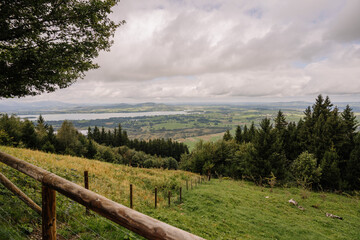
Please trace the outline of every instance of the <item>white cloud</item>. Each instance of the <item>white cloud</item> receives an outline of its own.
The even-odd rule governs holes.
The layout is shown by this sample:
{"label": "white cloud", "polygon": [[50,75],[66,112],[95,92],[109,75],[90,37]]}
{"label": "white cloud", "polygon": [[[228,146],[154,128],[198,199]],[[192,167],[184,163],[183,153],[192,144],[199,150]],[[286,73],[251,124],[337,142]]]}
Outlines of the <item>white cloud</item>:
{"label": "white cloud", "polygon": [[61,100],[110,102],[170,100],[179,101],[190,99],[200,100],[229,99],[252,97],[291,97],[311,95],[320,93],[339,94],[360,94],[359,46],[360,40],[359,16],[360,2],[356,0],[336,0],[260,1],[231,0],[171,1],[150,0],[144,1],[122,0],[112,16],[117,21],[124,19],[128,22],[115,33],[114,44],[110,52],[102,52],[97,60],[102,68],[88,72],[84,80],[80,80],[70,88],[30,99],[42,99],[55,98]]}

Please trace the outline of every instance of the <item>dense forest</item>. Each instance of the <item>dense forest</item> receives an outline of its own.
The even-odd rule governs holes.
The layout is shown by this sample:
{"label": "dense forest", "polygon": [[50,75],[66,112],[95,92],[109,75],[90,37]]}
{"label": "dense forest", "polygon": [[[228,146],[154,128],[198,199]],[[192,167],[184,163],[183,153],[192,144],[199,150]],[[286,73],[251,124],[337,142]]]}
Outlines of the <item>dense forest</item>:
{"label": "dense forest", "polygon": [[181,168],[200,173],[237,178],[248,178],[259,184],[275,181],[285,183],[296,183],[306,187],[329,189],[360,189],[360,135],[356,130],[358,125],[352,109],[348,106],[340,113],[338,108],[333,105],[328,97],[324,98],[319,94],[314,105],[305,109],[304,118],[296,122],[287,122],[284,114],[280,110],[273,122],[268,118],[262,120],[259,128],[255,128],[253,123],[249,128],[238,126],[233,137],[228,130],[224,135],[223,139],[216,142],[199,142],[191,153],[183,155],[180,164]]}
{"label": "dense forest", "polygon": [[182,143],[177,142],[170,139],[165,140],[164,138],[160,139],[151,139],[147,141],[143,140],[133,139],[129,139],[126,131],[122,129],[121,125],[119,123],[118,128],[116,128],[112,131],[108,130],[107,132],[102,126],[101,131],[96,125],[93,129],[89,127],[87,135],[89,139],[96,141],[97,143],[112,147],[127,146],[138,151],[142,151],[148,154],[161,156],[164,157],[172,157],[179,161],[182,153],[190,153],[186,145]]}
{"label": "dense forest", "polygon": [[188,148],[183,144],[171,140],[157,139],[148,142],[136,139],[130,140],[127,136],[126,131],[122,130],[120,124],[118,129],[114,129],[113,133],[102,128],[101,132],[96,126],[93,131],[89,128],[88,136],[85,136],[77,131],[71,122],[65,120],[56,133],[51,125],[47,125],[41,115],[35,124],[27,119],[23,121],[14,115],[10,116],[5,114],[0,116],[0,145],[4,145],[34,149],[52,153],[57,153],[83,157],[109,162],[124,164],[149,168],[153,167],[158,168],[178,169],[178,161],[182,153],[188,153]]}

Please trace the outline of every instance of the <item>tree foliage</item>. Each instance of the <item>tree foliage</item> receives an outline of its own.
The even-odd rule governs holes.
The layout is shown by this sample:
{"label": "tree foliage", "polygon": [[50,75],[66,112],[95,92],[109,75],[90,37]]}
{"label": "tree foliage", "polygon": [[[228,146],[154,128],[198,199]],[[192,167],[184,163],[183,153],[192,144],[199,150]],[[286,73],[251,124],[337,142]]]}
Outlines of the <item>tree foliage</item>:
{"label": "tree foliage", "polygon": [[360,163],[360,134],[356,131],[358,124],[352,110],[348,105],[340,114],[339,109],[333,105],[328,97],[324,98],[319,94],[312,107],[305,108],[303,119],[296,122],[287,122],[285,115],[280,109],[272,122],[269,118],[262,119],[257,129],[253,123],[249,126],[237,126],[233,141],[229,136],[229,130],[225,133],[223,139],[215,143],[207,142],[199,142],[190,154],[182,156],[180,166],[185,169],[201,173],[209,172],[236,178],[247,178],[259,183],[266,179],[275,177],[280,182],[295,182],[316,187],[321,187],[325,189],[360,189],[359,181]]}
{"label": "tree foliage", "polygon": [[112,8],[119,0],[93,0],[89,1],[71,0],[38,1],[22,0],[3,0],[0,4],[0,98],[7,98],[20,97],[54,91],[58,88],[66,88],[79,78],[84,77],[84,72],[99,67],[92,60],[97,57],[100,50],[109,50],[111,43],[110,38],[114,33],[115,29],[125,22],[115,23],[108,18]]}

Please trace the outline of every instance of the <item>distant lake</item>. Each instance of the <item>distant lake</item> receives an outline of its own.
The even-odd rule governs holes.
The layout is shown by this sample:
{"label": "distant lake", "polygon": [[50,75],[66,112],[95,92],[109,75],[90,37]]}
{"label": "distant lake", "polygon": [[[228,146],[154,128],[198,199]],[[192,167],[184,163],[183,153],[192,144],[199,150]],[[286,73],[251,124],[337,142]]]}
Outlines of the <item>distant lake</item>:
{"label": "distant lake", "polygon": [[[87,120],[104,119],[115,118],[138,117],[150,116],[175,115],[179,115],[190,114],[186,111],[157,111],[155,112],[142,112],[120,113],[79,113],[57,114],[42,114],[43,118],[47,121],[53,121],[74,120]],[[34,120],[38,119],[39,115],[18,115],[21,119],[25,119]]]}

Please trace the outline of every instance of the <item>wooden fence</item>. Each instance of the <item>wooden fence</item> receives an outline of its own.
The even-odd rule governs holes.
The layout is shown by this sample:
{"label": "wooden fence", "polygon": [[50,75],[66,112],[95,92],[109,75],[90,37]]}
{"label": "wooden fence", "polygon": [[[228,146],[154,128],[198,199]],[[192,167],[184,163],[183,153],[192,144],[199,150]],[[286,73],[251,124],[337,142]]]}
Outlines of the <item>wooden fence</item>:
{"label": "wooden fence", "polygon": [[204,238],[202,238],[180,229],[150,217],[125,206],[108,199],[87,189],[58,176],[41,168],[19,159],[2,152],[0,152],[0,161],[9,166],[25,174],[42,183],[42,208],[38,206],[7,179],[4,175],[0,174],[0,181],[33,209],[42,215],[42,235],[43,239],[56,239],[56,191],[79,203],[87,208],[120,225],[148,239],[190,240],[199,240]]}

